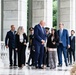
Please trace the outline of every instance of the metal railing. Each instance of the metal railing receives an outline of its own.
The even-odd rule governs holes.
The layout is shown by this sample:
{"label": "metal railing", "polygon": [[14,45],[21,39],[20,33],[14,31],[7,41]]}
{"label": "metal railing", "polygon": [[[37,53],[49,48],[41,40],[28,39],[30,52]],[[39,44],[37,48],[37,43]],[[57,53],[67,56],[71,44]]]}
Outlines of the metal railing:
{"label": "metal railing", "polygon": [[[9,65],[9,50],[5,47],[5,43],[2,41],[0,41],[0,58],[2,62],[4,65],[4,66]],[[1,64],[0,63],[0,65],[1,65]]]}
{"label": "metal railing", "polygon": [[[4,41],[0,41],[0,62],[3,63],[4,66],[9,66],[9,48],[6,48],[5,46],[5,42]],[[26,63],[28,61],[30,50],[28,50],[28,44],[27,42],[26,54]],[[1,64],[0,63],[0,65],[1,65]]]}

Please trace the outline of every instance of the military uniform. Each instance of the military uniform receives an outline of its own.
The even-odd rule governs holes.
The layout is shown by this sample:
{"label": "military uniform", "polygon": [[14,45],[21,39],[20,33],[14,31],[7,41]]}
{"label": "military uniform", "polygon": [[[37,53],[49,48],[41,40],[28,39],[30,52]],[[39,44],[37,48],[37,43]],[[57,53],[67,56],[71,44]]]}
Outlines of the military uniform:
{"label": "military uniform", "polygon": [[[28,61],[28,65],[30,65],[30,59],[31,61],[32,59],[32,64],[31,65],[34,65],[34,56],[35,52],[34,45],[34,34],[33,33],[29,35],[29,43],[30,53]],[[29,28],[30,31],[34,31],[33,30],[32,26],[31,28]]]}

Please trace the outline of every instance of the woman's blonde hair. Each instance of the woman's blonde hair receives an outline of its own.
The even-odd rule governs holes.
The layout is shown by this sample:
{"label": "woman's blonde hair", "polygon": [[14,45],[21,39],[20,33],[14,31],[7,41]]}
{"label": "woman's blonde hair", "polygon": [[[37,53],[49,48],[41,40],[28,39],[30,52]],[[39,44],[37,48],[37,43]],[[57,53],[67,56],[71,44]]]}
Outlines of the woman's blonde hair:
{"label": "woman's blonde hair", "polygon": [[17,30],[17,34],[19,35],[24,33],[23,30],[23,26],[19,26]]}

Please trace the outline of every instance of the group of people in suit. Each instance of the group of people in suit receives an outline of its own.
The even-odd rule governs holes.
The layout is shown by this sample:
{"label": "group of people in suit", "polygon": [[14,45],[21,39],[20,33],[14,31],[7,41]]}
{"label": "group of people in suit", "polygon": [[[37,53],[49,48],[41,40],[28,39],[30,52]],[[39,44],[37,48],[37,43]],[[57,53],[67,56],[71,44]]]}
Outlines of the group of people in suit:
{"label": "group of people in suit", "polygon": [[[45,23],[42,19],[42,21],[40,21],[40,23],[33,28],[31,28],[33,27],[29,28],[30,32],[29,39],[29,43],[30,53],[29,58],[27,63],[26,62],[26,54],[25,56],[28,39],[27,36],[24,32],[24,29],[21,25],[17,30],[16,32],[15,30],[15,26],[13,25],[11,25],[11,30],[9,32],[8,31],[5,39],[5,44],[7,49],[9,46],[9,54],[10,66],[17,66],[16,61],[16,55],[18,52],[18,67],[20,68],[24,68],[22,67],[26,65],[24,64],[27,64],[30,66],[34,66],[35,68],[42,69],[46,68],[46,66],[51,68],[49,69],[55,69],[56,67],[56,60],[58,56],[58,67],[62,67],[63,63],[62,65],[62,52],[64,56],[65,65],[68,66],[69,64],[72,65],[73,63],[74,61],[75,63],[75,37],[74,35],[75,31],[73,30],[71,30],[71,35],[69,38],[68,30],[66,29],[64,29],[64,24],[62,23],[59,24],[59,30],[57,30],[53,28],[51,30],[51,34],[50,32],[50,28],[46,27],[45,29]],[[12,62],[12,51],[14,51],[14,62]],[[33,64],[30,64],[30,60],[31,62]],[[72,61],[72,57],[73,55],[73,59]]]}

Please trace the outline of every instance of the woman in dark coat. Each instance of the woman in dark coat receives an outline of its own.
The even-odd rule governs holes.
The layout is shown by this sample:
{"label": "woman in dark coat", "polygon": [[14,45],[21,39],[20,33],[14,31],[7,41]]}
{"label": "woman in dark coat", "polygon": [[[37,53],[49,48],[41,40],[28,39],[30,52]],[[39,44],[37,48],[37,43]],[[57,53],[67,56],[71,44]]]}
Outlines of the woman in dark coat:
{"label": "woman in dark coat", "polygon": [[23,68],[23,67],[25,64],[25,58],[26,60],[25,56],[25,52],[27,44],[27,37],[25,33],[24,34],[24,30],[22,26],[20,26],[17,31],[16,38],[16,50],[18,50],[18,66],[19,68]]}
{"label": "woman in dark coat", "polygon": [[48,38],[47,42],[47,46],[49,53],[49,63],[50,69],[52,69],[56,68],[56,56],[57,46],[58,40],[57,31],[54,29],[52,29],[51,32],[51,34]]}

